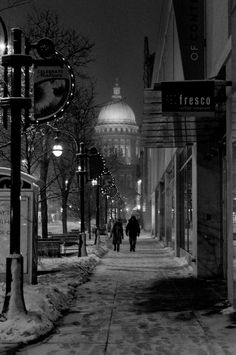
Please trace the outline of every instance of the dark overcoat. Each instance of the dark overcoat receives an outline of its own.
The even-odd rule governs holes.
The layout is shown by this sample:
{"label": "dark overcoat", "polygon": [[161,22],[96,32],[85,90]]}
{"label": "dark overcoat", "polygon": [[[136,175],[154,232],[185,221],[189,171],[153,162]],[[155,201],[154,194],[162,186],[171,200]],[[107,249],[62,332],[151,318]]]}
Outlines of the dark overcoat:
{"label": "dark overcoat", "polygon": [[130,239],[135,240],[136,240],[137,236],[139,236],[140,232],[140,227],[136,218],[135,217],[131,217],[126,227],[126,235],[128,235]]}
{"label": "dark overcoat", "polygon": [[117,221],[118,222],[115,222],[112,228],[111,234],[112,238],[112,243],[115,244],[120,244],[122,243],[123,235],[123,227],[121,222]]}

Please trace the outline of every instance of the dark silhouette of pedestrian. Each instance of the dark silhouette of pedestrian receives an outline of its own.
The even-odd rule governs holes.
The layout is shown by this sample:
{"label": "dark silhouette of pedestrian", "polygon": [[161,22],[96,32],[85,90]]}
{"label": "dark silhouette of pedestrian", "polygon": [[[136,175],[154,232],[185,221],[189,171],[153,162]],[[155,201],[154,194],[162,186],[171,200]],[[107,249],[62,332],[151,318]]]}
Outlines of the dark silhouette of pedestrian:
{"label": "dark silhouette of pedestrian", "polygon": [[111,231],[112,242],[114,246],[114,251],[115,251],[119,252],[120,248],[120,244],[122,243],[123,235],[123,228],[122,223],[120,219],[118,219],[114,224]]}
{"label": "dark silhouette of pedestrian", "polygon": [[135,216],[131,216],[126,227],[126,235],[129,236],[130,250],[131,251],[135,252],[136,243],[137,239],[137,235],[138,237],[140,233],[140,227],[137,220]]}

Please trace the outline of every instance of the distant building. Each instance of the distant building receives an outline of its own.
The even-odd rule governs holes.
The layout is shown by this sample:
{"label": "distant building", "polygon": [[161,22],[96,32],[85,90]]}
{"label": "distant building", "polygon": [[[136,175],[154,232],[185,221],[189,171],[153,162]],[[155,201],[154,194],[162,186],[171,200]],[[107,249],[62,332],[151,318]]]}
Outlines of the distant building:
{"label": "distant building", "polygon": [[108,167],[115,179],[115,182],[122,198],[126,203],[127,208],[130,212],[136,205],[138,172],[138,162],[140,149],[139,146],[139,128],[136,122],[135,115],[132,109],[124,100],[121,95],[120,86],[116,80],[111,101],[102,108],[98,116],[97,124],[95,128],[97,144],[101,153],[107,162]]}

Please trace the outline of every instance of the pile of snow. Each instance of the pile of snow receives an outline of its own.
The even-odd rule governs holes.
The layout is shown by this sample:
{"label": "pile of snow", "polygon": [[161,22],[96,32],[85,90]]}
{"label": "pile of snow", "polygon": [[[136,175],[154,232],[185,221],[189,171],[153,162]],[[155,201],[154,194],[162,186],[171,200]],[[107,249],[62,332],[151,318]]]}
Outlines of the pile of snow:
{"label": "pile of snow", "polygon": [[[16,314],[12,319],[6,320],[2,317],[0,319],[0,343],[13,343],[24,344],[39,338],[52,330],[55,323],[69,307],[78,286],[87,281],[89,275],[100,260],[100,259],[107,251],[106,245],[100,242],[99,246],[88,246],[87,251],[88,257],[80,257],[76,256],[56,258],[42,258],[39,260],[38,269],[42,275],[38,276],[38,285],[24,285],[24,298],[27,311],[27,314]],[[5,296],[5,283],[0,283],[0,313],[2,309]]]}

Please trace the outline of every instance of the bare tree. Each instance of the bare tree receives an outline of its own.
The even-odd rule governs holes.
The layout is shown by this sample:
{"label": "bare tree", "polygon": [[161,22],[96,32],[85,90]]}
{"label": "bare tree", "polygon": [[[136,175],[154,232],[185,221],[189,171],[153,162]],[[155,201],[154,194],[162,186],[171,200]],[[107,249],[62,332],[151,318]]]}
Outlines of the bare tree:
{"label": "bare tree", "polygon": [[91,52],[94,46],[94,44],[90,42],[88,38],[79,33],[73,29],[67,29],[63,28],[59,22],[58,15],[50,10],[40,10],[35,8],[33,12],[27,16],[27,25],[26,30],[27,36],[32,44],[33,43],[44,37],[50,38],[53,42],[57,50],[61,52],[65,58],[69,61],[72,67],[77,78],[80,77],[80,81],[83,78],[88,78],[84,70],[93,59],[91,55]]}
{"label": "bare tree", "polygon": [[[60,128],[64,130],[68,130],[75,138],[78,146],[82,139],[86,145],[90,145],[88,137],[92,136],[94,117],[94,84],[90,81],[86,71],[87,64],[92,60],[91,53],[93,45],[87,38],[72,29],[64,29],[59,22],[58,16],[50,10],[43,10],[35,9],[32,13],[28,15],[27,24],[25,31],[27,37],[30,43],[34,43],[44,37],[50,38],[54,43],[56,48],[70,63],[73,68],[76,79],[76,91],[74,101],[66,112],[64,116],[51,124],[55,129]],[[51,149],[55,130],[49,128],[47,124],[39,125],[32,125],[26,129],[22,123],[22,169],[28,173],[37,176],[40,184],[40,194],[42,225],[42,235],[44,239],[48,235],[47,226],[47,191],[50,184],[56,181],[61,192],[62,204],[67,205],[69,187],[65,192],[65,181],[73,181],[72,177],[75,173],[75,169],[71,169],[71,173],[69,178],[65,177],[61,170],[55,167],[58,165],[52,161]],[[10,139],[10,135],[0,122],[1,127],[0,132],[0,159],[5,161],[5,164],[10,164],[9,151]],[[8,8],[14,5],[19,5],[27,2],[18,0],[8,2]],[[66,214],[63,217],[63,231],[65,228]],[[72,153],[75,161],[75,152]],[[50,173],[50,177],[48,179],[48,173]],[[22,117],[22,122],[24,121],[24,117]]]}
{"label": "bare tree", "polygon": [[[89,62],[92,60],[91,55],[93,44],[85,37],[73,30],[64,29],[60,24],[57,15],[49,10],[40,11],[36,8],[33,13],[28,16],[28,24],[26,30],[30,43],[36,42],[43,37],[48,37],[53,41],[57,50],[62,53],[65,58],[69,61],[73,69],[76,79],[76,95],[73,103],[64,116],[55,123],[56,127],[70,132],[75,138],[78,146],[80,141],[85,139],[91,126],[90,122],[93,115],[91,107],[94,97],[94,89],[92,84],[87,84],[88,77],[85,70]],[[42,226],[44,225],[42,232],[42,237],[47,237],[47,196],[46,191],[48,172],[50,171],[49,154],[42,154],[42,158],[40,162],[41,199]],[[69,176],[65,176],[66,169],[60,169],[63,165],[59,165],[54,162],[54,173],[57,177],[57,181],[61,194],[63,209],[63,231],[66,231],[66,207],[68,198],[69,188],[75,174],[75,168],[71,168]],[[48,142],[44,135],[44,145],[43,149],[48,150]],[[63,163],[66,165],[66,158]],[[86,83],[87,86],[81,86]],[[67,180],[67,186],[64,185]],[[62,138],[66,141],[66,138]]]}
{"label": "bare tree", "polygon": [[[74,101],[66,114],[58,123],[57,127],[61,133],[60,135],[61,139],[65,144],[66,148],[62,158],[59,160],[54,160],[54,167],[52,173],[57,176],[57,178],[54,184],[54,190],[58,192],[58,187],[60,192],[54,193],[54,195],[61,198],[63,234],[67,232],[67,208],[69,195],[71,192],[71,187],[77,186],[76,176],[77,164],[76,155],[80,142],[84,142],[87,147],[91,146],[93,143],[92,139],[94,126],[95,122],[94,117],[94,91],[93,86],[89,88],[81,88],[76,92]],[[79,196],[77,192],[77,200]]]}

